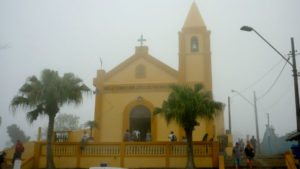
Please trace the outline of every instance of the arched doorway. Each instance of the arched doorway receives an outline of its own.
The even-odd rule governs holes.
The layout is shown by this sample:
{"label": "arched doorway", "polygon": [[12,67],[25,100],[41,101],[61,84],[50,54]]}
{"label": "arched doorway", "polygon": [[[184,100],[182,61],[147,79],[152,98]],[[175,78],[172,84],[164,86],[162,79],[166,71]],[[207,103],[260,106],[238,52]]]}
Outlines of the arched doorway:
{"label": "arched doorway", "polygon": [[140,141],[145,141],[147,131],[150,131],[151,133],[151,115],[150,110],[146,107],[142,105],[138,105],[133,108],[130,113],[129,126],[130,131],[137,130],[141,131],[140,132]]}

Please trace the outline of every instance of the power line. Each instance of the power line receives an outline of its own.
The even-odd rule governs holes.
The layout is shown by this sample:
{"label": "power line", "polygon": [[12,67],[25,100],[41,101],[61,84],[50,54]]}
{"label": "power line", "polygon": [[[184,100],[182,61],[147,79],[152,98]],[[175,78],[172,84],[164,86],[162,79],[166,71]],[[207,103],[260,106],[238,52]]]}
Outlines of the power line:
{"label": "power line", "polygon": [[267,112],[272,112],[270,111],[269,110],[275,107],[275,104],[276,106],[279,102],[280,101],[283,99],[290,89],[291,83],[290,83],[286,89],[287,90],[284,90],[281,94],[279,98],[278,96],[278,99],[271,104],[271,105],[266,108],[263,109],[268,111],[265,111]]}
{"label": "power line", "polygon": [[279,74],[278,74],[276,78],[269,88],[268,88],[266,92],[259,97],[258,96],[257,100],[261,99],[267,95],[269,93],[276,83],[281,75],[288,62],[285,62],[285,63]]}
{"label": "power line", "polygon": [[264,76],[267,76],[274,68],[275,70],[275,66],[276,67],[284,60],[281,60],[272,67],[270,68],[272,69],[270,69],[257,80],[253,83],[241,91],[241,93],[242,93],[254,86],[258,83],[266,77]]}

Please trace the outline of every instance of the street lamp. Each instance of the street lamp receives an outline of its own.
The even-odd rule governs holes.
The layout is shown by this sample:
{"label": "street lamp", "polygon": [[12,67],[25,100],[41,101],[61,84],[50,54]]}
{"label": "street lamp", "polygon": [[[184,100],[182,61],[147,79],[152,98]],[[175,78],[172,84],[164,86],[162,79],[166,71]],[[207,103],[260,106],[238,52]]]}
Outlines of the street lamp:
{"label": "street lamp", "polygon": [[253,103],[250,101],[244,96],[239,92],[235,90],[231,90],[231,92],[237,93],[240,96],[247,102],[251,105],[254,106],[255,119],[256,131],[257,147],[257,151],[258,153],[262,152],[260,150],[260,146],[259,131],[258,124],[257,111],[257,107],[256,100],[257,102],[255,91],[254,92],[254,103]]}
{"label": "street lamp", "polygon": [[[295,52],[294,45],[294,40],[292,36],[291,41],[291,46],[292,52],[291,50],[292,59],[292,63],[286,58],[274,47],[261,35],[253,28],[249,26],[244,26],[240,28],[241,30],[250,32],[251,31],[255,32],[259,37],[263,40],[274,50],[288,63],[292,66],[293,70],[294,83],[295,101],[296,110],[297,132],[300,132],[300,116],[299,95],[298,82],[298,78],[296,64]],[[299,140],[298,142],[300,142]]]}

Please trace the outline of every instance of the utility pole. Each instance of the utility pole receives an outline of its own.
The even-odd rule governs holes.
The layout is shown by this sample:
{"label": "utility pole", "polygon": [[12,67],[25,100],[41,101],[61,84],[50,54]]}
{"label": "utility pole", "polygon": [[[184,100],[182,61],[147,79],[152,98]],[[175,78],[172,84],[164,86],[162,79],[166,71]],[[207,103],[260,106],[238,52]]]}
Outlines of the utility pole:
{"label": "utility pole", "polygon": [[260,149],[260,145],[259,132],[258,125],[257,110],[257,103],[256,105],[257,100],[256,95],[254,90],[254,107],[255,115],[256,129],[257,144],[257,149],[258,151],[256,152],[261,153]]}
{"label": "utility pole", "polygon": [[271,146],[272,148],[271,143],[272,145],[270,135],[271,129],[269,119],[269,113],[267,113],[267,117],[268,121],[266,130],[269,130],[268,134],[269,133],[267,136],[268,142],[268,148],[270,152],[270,154],[272,154],[272,150]]}
{"label": "utility pole", "polygon": [[231,114],[230,101],[230,97],[228,97],[228,109],[229,123],[229,130],[230,134],[229,132],[230,135],[232,133],[231,126]]}
{"label": "utility pole", "polygon": [[269,119],[269,113],[267,113],[268,124],[266,125],[270,126]]}
{"label": "utility pole", "polygon": [[[295,99],[296,111],[297,127],[297,132],[300,132],[300,113],[299,98],[298,81],[298,74],[296,66],[296,62],[294,46],[294,40],[292,36],[291,40],[291,44],[292,52],[291,50],[292,58],[292,63],[294,80],[294,85]],[[300,140],[298,140],[298,143],[300,143]]]}

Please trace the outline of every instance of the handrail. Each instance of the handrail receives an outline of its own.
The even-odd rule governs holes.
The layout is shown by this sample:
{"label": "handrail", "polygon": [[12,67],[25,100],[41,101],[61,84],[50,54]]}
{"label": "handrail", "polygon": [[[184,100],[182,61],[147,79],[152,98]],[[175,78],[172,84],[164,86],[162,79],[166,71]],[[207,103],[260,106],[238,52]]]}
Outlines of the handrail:
{"label": "handrail", "polygon": [[[30,163],[30,162],[34,162],[34,156],[31,157],[27,159],[23,162],[22,163],[21,167],[22,169],[26,169],[26,165]],[[29,169],[33,167],[28,167]]]}
{"label": "handrail", "polygon": [[292,157],[292,153],[290,152],[285,152],[285,161],[288,169],[297,169],[296,165],[295,164],[294,158]]}
{"label": "handrail", "polygon": [[219,169],[225,169],[224,158],[225,157],[221,155],[220,157],[219,155]]}

